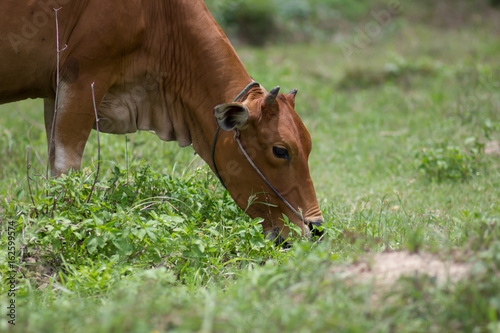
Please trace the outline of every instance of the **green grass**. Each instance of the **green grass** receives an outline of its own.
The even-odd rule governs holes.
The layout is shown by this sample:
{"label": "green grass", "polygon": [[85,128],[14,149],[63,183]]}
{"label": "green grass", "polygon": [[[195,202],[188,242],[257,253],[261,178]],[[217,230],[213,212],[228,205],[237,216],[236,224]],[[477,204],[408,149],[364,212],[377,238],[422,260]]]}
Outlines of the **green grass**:
{"label": "green grass", "polygon": [[[291,250],[283,251],[263,239],[258,221],[251,219],[238,209],[191,148],[179,149],[175,143],[164,143],[148,132],[125,136],[101,135],[102,175],[90,202],[86,203],[96,168],[97,148],[95,132],[87,144],[82,173],[50,181],[44,181],[46,154],[42,103],[36,100],[0,106],[0,166],[0,217],[2,224],[0,271],[7,277],[7,221],[16,221],[16,256],[20,259],[22,243],[25,262],[17,268],[23,277],[18,280],[16,329],[26,332],[194,332],[459,332],[498,332],[500,328],[500,155],[486,153],[485,147],[500,140],[500,67],[497,61],[500,50],[499,37],[486,27],[476,26],[457,30],[435,29],[401,20],[347,60],[339,43],[280,45],[259,49],[239,47],[238,52],[252,76],[266,87],[299,88],[296,108],[312,134],[311,172],[326,221],[327,237],[319,244],[296,239]],[[355,262],[366,253],[394,250],[435,253],[438,257],[472,264],[470,277],[453,285],[440,285],[431,277],[406,277],[387,290],[343,280],[331,271],[334,267]],[[26,182],[26,146],[31,146],[30,163],[35,206],[31,203]],[[0,289],[0,307],[5,310],[9,299],[5,282]],[[8,329],[6,315],[0,321],[0,332]]]}

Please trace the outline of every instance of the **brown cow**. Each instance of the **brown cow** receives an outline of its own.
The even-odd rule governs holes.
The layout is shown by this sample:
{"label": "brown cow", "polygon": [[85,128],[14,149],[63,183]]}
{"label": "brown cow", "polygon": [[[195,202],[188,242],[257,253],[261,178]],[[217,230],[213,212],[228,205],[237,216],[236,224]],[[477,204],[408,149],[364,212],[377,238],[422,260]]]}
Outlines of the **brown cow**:
{"label": "brown cow", "polygon": [[[220,176],[235,202],[251,216],[264,218],[263,230],[273,238],[281,230],[285,232],[283,214],[300,227],[304,235],[309,233],[307,225],[323,223],[307,162],[311,147],[310,135],[294,110],[296,90],[284,96],[275,89],[269,94],[259,85],[250,86],[236,103],[231,102],[252,81],[230,43],[201,0],[37,0],[27,1],[1,0],[0,8],[0,104],[30,98],[43,98],[45,119],[52,175],[58,176],[71,168],[78,169],[89,133],[96,126],[91,88],[94,81],[100,132],[119,134],[151,129],[163,140],[177,140],[180,146],[193,145],[194,149]],[[57,31],[60,36],[60,77],[58,111],[54,112],[57,72]],[[242,149],[246,151],[250,159],[284,198],[272,191],[244,155]],[[222,129],[212,158],[211,151],[218,124]],[[54,8],[61,8],[58,12],[59,30],[55,24]],[[233,132],[239,134],[243,148],[239,148]],[[249,198],[255,198],[254,203],[248,207]],[[52,127],[54,136],[51,144]]]}

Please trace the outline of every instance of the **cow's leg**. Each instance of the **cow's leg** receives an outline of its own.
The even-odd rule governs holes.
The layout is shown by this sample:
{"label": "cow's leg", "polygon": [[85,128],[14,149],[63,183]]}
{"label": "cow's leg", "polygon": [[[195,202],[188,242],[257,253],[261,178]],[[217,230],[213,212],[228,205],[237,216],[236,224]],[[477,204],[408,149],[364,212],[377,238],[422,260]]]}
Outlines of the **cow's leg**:
{"label": "cow's leg", "polygon": [[54,98],[44,98],[44,117],[48,149],[49,161],[51,168],[51,175],[55,177],[54,161],[55,163],[55,155],[54,144],[52,138],[52,131],[54,116],[54,110],[55,102]]}
{"label": "cow's leg", "polygon": [[71,169],[77,170],[80,169],[84,149],[95,120],[92,114],[66,112],[60,109],[56,119],[54,141],[55,150],[54,164],[51,168],[51,173],[56,176],[66,173]]}
{"label": "cow's leg", "polygon": [[[55,119],[55,123],[52,123],[54,101],[45,101],[45,118],[46,128],[50,128],[54,127],[53,149],[53,153],[50,158],[51,166],[51,175],[57,177],[63,173],[67,173],[70,169],[78,170],[81,166],[81,162],[85,146],[91,131],[95,123],[95,116],[90,83],[86,85],[75,84],[71,89],[61,89],[61,93],[59,99],[59,105]],[[97,105],[104,94],[96,92]],[[51,130],[48,130],[47,136],[50,143]],[[52,105],[52,111],[49,109]]]}

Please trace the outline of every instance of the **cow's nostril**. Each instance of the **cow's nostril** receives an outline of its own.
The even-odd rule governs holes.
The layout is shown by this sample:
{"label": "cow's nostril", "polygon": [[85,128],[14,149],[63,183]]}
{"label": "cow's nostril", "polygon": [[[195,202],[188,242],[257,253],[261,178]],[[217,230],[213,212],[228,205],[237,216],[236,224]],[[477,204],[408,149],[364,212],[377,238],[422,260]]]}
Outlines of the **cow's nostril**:
{"label": "cow's nostril", "polygon": [[308,226],[311,231],[311,238],[313,238],[317,236],[320,237],[324,235],[324,231],[322,230],[323,226],[323,221],[319,222],[312,222],[308,223]]}

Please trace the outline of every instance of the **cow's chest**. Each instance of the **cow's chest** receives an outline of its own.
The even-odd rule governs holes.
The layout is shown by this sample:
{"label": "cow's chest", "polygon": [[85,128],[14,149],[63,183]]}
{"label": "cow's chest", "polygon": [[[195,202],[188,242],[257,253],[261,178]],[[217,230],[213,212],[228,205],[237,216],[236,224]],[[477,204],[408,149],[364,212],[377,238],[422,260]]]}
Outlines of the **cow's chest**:
{"label": "cow's chest", "polygon": [[191,144],[191,139],[189,127],[186,121],[184,111],[173,103],[162,97],[158,84],[150,84],[143,82],[136,84],[117,85],[111,88],[105,95],[99,107],[98,114],[100,119],[99,124],[99,130],[105,133],[120,134],[133,133],[139,130],[155,131],[159,138],[165,141],[178,141],[180,146],[186,146]]}
{"label": "cow's chest", "polygon": [[142,84],[137,86],[121,87],[116,87],[109,90],[104,97],[98,111],[100,131],[105,133],[120,134],[133,133],[139,130],[144,130],[153,131],[163,140],[174,140],[173,129],[172,122],[164,104],[157,90],[148,90]]}

